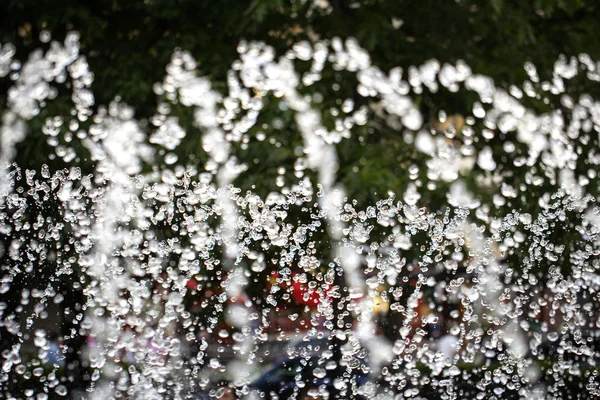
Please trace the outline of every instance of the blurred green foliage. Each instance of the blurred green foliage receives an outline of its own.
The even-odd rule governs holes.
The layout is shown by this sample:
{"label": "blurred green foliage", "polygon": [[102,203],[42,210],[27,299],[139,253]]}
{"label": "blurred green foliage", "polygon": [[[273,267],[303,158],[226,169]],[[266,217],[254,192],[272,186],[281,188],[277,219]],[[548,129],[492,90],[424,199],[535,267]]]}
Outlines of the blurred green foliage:
{"label": "blurred green foliage", "polygon": [[[216,90],[226,92],[226,72],[237,56],[236,47],[241,39],[266,41],[281,55],[296,41],[314,38],[355,37],[370,54],[374,64],[386,71],[395,66],[408,67],[435,58],[442,63],[464,60],[478,73],[489,75],[500,85],[518,84],[527,78],[522,65],[528,60],[538,65],[543,79],[560,53],[569,56],[584,52],[596,59],[600,58],[600,27],[595,19],[600,3],[593,1],[538,0],[527,2],[500,0],[490,1],[460,0],[444,2],[426,0],[418,2],[379,0],[351,1],[332,0],[326,9],[304,0],[228,0],[212,1],[180,0],[156,0],[136,1],[102,0],[92,2],[32,0],[9,0],[2,3],[0,17],[0,42],[12,42],[18,49],[17,58],[24,61],[32,50],[41,46],[37,36],[45,28],[61,41],[67,31],[75,30],[81,33],[82,49],[95,75],[93,87],[97,105],[106,105],[117,96],[134,107],[138,118],[145,119],[154,114],[158,100],[152,89],[153,83],[161,81],[174,49],[180,48],[191,52],[198,62],[200,74],[210,78]],[[367,204],[391,191],[402,194],[406,187],[405,169],[416,155],[406,149],[401,133],[380,122],[357,129],[353,138],[340,145],[338,150],[341,163],[339,178],[345,185],[349,196]],[[237,154],[252,167],[254,158],[261,160],[261,166],[242,176],[240,186],[249,181],[265,194],[273,187],[276,168],[296,159],[287,145],[300,144],[294,129],[293,116],[278,111],[274,105],[265,107],[265,119],[271,118],[270,110],[284,120],[284,130],[268,128],[267,137],[281,138],[285,145],[276,151],[266,143],[250,142],[250,150]],[[51,149],[43,143],[40,127],[46,117],[56,115],[69,118],[68,96],[64,96],[50,103],[40,116],[32,121],[30,137],[20,146],[19,159],[31,167],[46,161]],[[426,91],[415,99],[427,118],[437,115],[437,110],[468,115],[474,98],[471,92],[452,93],[441,91],[433,95]],[[179,149],[181,159],[200,161],[204,157],[190,111],[177,106],[173,111],[188,132],[187,138]],[[353,95],[352,88],[344,76],[344,84],[338,93],[325,93],[324,109],[331,106],[326,99]],[[331,92],[331,82],[340,79],[341,73],[324,74],[320,90]],[[0,108],[5,102],[9,79],[0,83]],[[598,91],[597,87],[584,86],[579,90]],[[541,102],[529,106],[546,107]],[[259,125],[254,132],[264,129]]]}

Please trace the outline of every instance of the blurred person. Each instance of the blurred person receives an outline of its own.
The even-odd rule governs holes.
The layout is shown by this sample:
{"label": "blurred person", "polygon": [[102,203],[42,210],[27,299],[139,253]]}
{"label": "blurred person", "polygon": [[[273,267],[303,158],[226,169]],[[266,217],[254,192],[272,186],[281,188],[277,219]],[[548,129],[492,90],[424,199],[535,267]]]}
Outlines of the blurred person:
{"label": "blurred person", "polygon": [[50,365],[56,364],[63,368],[65,364],[65,357],[61,349],[63,341],[57,332],[52,332],[49,336],[49,347],[47,351],[46,359],[46,363]]}

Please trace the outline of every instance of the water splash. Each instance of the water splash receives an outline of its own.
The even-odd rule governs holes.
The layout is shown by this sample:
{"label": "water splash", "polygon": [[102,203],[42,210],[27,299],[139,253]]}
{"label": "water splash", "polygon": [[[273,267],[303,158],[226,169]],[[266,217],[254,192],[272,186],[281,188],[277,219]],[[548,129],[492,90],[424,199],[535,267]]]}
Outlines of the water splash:
{"label": "water splash", "polygon": [[[330,348],[319,356],[326,366],[314,369],[313,376],[322,380],[330,370],[367,370],[373,381],[360,387],[338,374],[332,385],[347,396],[387,394],[416,397],[430,389],[454,399],[459,378],[472,378],[475,397],[502,396],[508,389],[524,397],[555,393],[573,376],[585,376],[587,394],[596,394],[596,335],[600,217],[594,194],[597,190],[599,104],[586,94],[575,99],[565,94],[568,81],[580,74],[593,81],[598,79],[598,65],[587,56],[556,61],[552,81],[541,83],[534,65],[525,65],[530,81],[508,91],[496,87],[491,78],[476,74],[463,62],[442,65],[435,60],[404,70],[381,71],[354,39],[297,43],[281,58],[264,43],[240,42],[239,57],[228,73],[228,93],[219,95],[197,71],[197,63],[188,52],[175,51],[163,81],[153,87],[161,101],[148,126],[135,118],[135,109],[118,101],[96,106],[91,88],[93,75],[79,50],[77,34],[68,34],[64,44],[52,41],[48,52],[37,51],[19,68],[14,67],[14,48],[7,43],[0,48],[0,76],[12,80],[1,128],[0,229],[2,236],[2,294],[17,290],[17,303],[2,301],[0,322],[14,344],[3,350],[1,383],[8,392],[17,378],[36,383],[30,395],[67,394],[69,382],[40,366],[48,358],[49,344],[44,329],[31,332],[56,304],[65,303],[61,281],[82,292],[85,301],[70,311],[71,337],[89,335],[85,354],[70,366],[88,365],[92,397],[182,398],[191,390],[206,390],[211,372],[228,372],[242,395],[250,395],[251,372],[266,354],[258,349],[270,339],[271,314],[281,312],[302,289],[307,328],[302,337],[334,336],[345,343],[334,360]],[[338,145],[373,119],[404,133],[406,143],[424,156],[414,158],[406,190],[360,208],[338,181]],[[294,163],[296,182],[282,171],[268,196],[240,189],[237,177],[254,167],[236,156],[236,150],[246,146],[270,100],[277,101],[281,112],[291,111],[302,143]],[[27,121],[36,117],[66,79],[72,82],[73,119],[46,118],[42,131],[64,169],[24,170],[17,162],[16,145],[27,138]],[[477,93],[471,116],[461,117],[438,113],[437,121],[427,122],[412,100],[415,94],[465,89]],[[340,99],[340,109],[323,110],[315,100],[325,67],[355,75],[357,99]],[[191,107],[206,159],[202,164],[180,159],[173,153],[190,136],[171,112],[174,106]],[[540,115],[524,106],[523,97],[548,99],[558,95],[560,106]],[[76,161],[75,142],[80,143],[93,162],[93,170],[84,172]],[[452,345],[446,349],[427,332],[442,321]],[[442,206],[427,210],[429,191],[446,190]],[[48,280],[27,287],[21,282],[41,272]],[[473,176],[486,197],[469,189],[466,182]],[[381,333],[382,302],[390,333]],[[535,192],[540,194],[528,210],[519,209]],[[263,295],[248,296],[254,285],[264,285]],[[310,61],[310,68],[301,74],[295,64]],[[550,342],[559,347],[556,354],[542,348]],[[325,115],[335,121],[333,130],[324,125]],[[316,180],[303,175],[312,169]],[[26,347],[38,354],[26,357]],[[63,138],[65,123],[71,133]],[[525,180],[512,181],[521,172]],[[229,348],[231,357],[220,356]]]}

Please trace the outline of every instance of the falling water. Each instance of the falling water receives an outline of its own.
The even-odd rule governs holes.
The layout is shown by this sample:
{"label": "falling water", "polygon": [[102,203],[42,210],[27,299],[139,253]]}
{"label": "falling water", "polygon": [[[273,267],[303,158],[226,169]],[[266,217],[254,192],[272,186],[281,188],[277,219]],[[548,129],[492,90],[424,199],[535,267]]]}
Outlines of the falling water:
{"label": "falling water", "polygon": [[[333,385],[346,397],[419,398],[430,390],[446,398],[503,398],[514,392],[518,398],[557,398],[575,379],[579,392],[598,396],[596,336],[600,330],[598,315],[600,216],[596,203],[600,104],[587,94],[571,98],[566,89],[575,77],[598,81],[600,65],[584,55],[556,60],[550,81],[541,82],[534,64],[524,66],[530,80],[505,90],[488,77],[476,74],[463,62],[451,65],[432,60],[418,66],[381,71],[355,39],[296,43],[282,57],[264,43],[242,42],[227,78],[229,92],[220,95],[198,71],[195,59],[186,51],[175,50],[163,80],[153,86],[159,105],[149,121],[136,120],[135,107],[116,99],[109,105],[94,104],[93,73],[79,50],[77,33],[70,33],[63,43],[52,41],[48,51],[37,50],[20,63],[11,44],[0,47],[0,77],[10,83],[0,129],[0,221],[2,268],[1,294],[16,296],[18,302],[0,301],[0,323],[11,345],[2,349],[0,386],[14,397],[42,399],[68,395],[69,377],[58,373],[59,364],[43,369],[49,350],[48,332],[39,327],[53,305],[68,304],[61,287],[66,283],[83,297],[68,314],[69,338],[88,337],[78,361],[65,360],[89,368],[89,399],[124,398],[145,399],[184,398],[196,390],[207,391],[212,373],[227,373],[242,397],[257,398],[250,385],[253,372],[262,367],[271,314],[285,308],[295,281],[304,283],[319,299],[317,307],[305,309],[311,320],[305,337],[335,336],[343,345],[338,359],[326,350],[320,356],[329,369],[368,369],[370,380],[359,386],[339,375]],[[375,119],[394,128],[414,154],[405,193],[383,193],[375,204],[360,204],[348,196],[338,178],[340,143],[353,139],[356,129]],[[252,141],[268,141],[277,152],[277,139],[252,129],[265,124],[301,138],[292,175],[280,171],[272,191],[265,196],[240,178],[262,162],[251,163],[239,157]],[[41,129],[53,151],[47,158],[65,166],[54,170],[48,164],[35,171],[17,163],[18,145],[27,139],[29,122],[54,100],[66,81],[71,92],[71,118],[47,116]],[[469,116],[449,116],[440,111],[437,120],[427,121],[411,99],[425,89],[431,92],[469,90],[478,97]],[[330,111],[319,106],[325,95],[318,90],[322,75],[332,70],[350,73],[359,99],[327,98],[327,103],[342,105]],[[178,159],[177,149],[192,133],[182,126],[173,107],[190,108],[205,156],[200,160]],[[427,331],[445,314],[450,335],[456,339],[453,356],[446,358],[427,337]],[[392,337],[378,331],[375,305],[382,303],[398,317]],[[264,109],[270,100],[294,115],[293,130]],[[428,207],[423,195],[434,190],[446,191],[442,206]],[[209,343],[215,336],[233,338],[228,358],[223,346]],[[490,198],[473,194],[467,181],[473,177]],[[534,112],[534,104],[556,102],[546,113]],[[12,391],[17,381],[30,388],[25,395]],[[262,296],[247,296],[256,285],[265,287]],[[194,298],[210,291],[210,297],[191,307]],[[80,166],[82,158],[93,161],[93,171]],[[460,381],[470,381],[470,393],[461,392]],[[326,367],[314,369],[317,377],[327,376]],[[192,344],[199,348],[198,356],[189,357]],[[431,310],[426,317],[418,310],[425,305]],[[543,346],[555,348],[550,358]],[[516,205],[530,201],[528,210]],[[274,269],[271,285],[265,283]]]}

